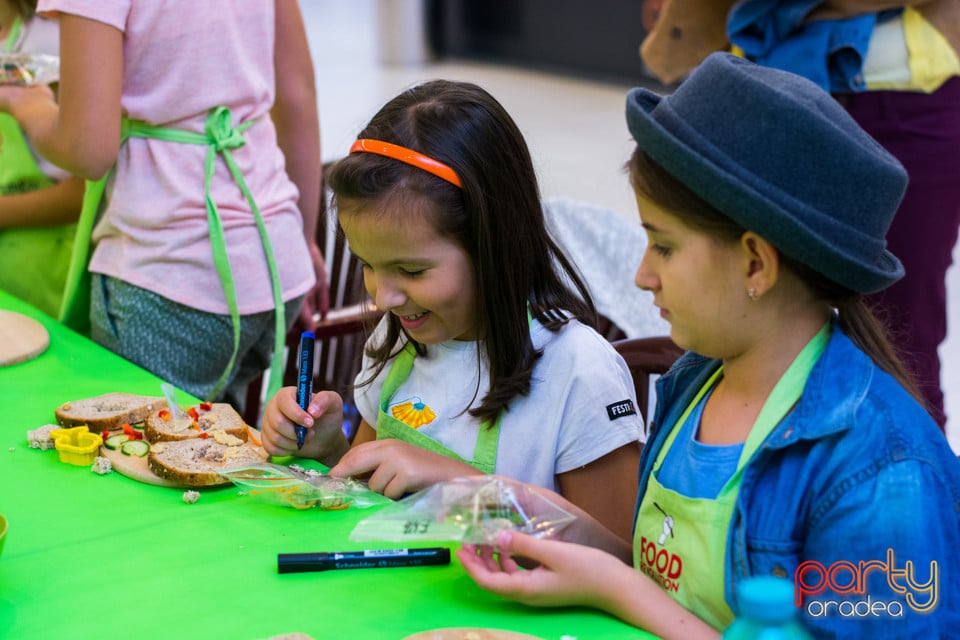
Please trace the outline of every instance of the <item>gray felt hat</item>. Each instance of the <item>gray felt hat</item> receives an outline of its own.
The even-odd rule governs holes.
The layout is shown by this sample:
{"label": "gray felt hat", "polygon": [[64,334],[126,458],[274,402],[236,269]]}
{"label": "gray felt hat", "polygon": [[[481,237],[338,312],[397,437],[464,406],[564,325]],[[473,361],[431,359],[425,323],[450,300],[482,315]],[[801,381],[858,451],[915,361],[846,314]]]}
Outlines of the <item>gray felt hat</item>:
{"label": "gray felt hat", "polygon": [[901,164],[869,136],[829,94],[800,76],[753,63],[727,53],[713,53],[671,94],[664,97],[642,87],[630,90],[625,111],[629,130],[641,149],[658,164],[740,225],[763,236],[782,252],[855,292],[870,293],[882,290],[903,276],[902,263],[886,249],[885,236],[906,188],[907,176]]}

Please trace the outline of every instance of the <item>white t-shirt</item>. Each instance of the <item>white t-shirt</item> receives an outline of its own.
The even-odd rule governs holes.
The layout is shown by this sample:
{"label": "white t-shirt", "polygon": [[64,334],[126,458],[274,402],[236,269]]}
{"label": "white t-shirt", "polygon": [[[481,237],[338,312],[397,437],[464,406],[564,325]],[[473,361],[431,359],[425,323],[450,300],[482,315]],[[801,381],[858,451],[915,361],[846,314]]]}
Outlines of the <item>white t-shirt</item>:
{"label": "white t-shirt", "polygon": [[[86,0],[39,0],[38,10],[74,14],[112,26],[123,32],[122,110],[127,117],[156,125],[202,133],[209,110],[222,104],[231,110],[234,125],[257,120],[244,134],[246,145],[231,151],[263,216],[275,254],[285,301],[306,293],[316,282],[297,203],[298,190],[285,172],[285,163],[269,113],[275,94],[274,67],[275,16],[273,2],[242,2],[235,0],[94,1]],[[222,286],[213,264],[204,196],[204,163],[207,146],[131,137],[120,150],[112,183],[107,190],[107,207],[93,237],[98,243],[89,270],[116,277],[203,312],[228,313]],[[221,215],[240,313],[249,314],[274,309],[271,282],[257,227],[249,206],[220,157],[210,191]]]}
{"label": "white t-shirt", "polygon": [[[556,475],[581,467],[624,445],[644,441],[642,420],[636,411],[636,394],[627,365],[606,339],[573,319],[557,333],[552,333],[535,320],[530,327],[533,345],[544,352],[536,365],[529,395],[515,397],[502,417],[495,473],[557,491]],[[478,342],[451,341],[428,347],[428,354],[416,358],[409,378],[399,388],[388,406],[407,405],[394,417],[436,415],[430,423],[419,427],[419,431],[443,444],[466,460],[472,459],[480,421],[464,411],[468,405],[477,406],[489,388],[488,367],[485,352],[478,367]],[[355,390],[358,413],[375,429],[381,392],[391,361],[371,384]],[[364,381],[373,370],[373,361],[365,355],[356,382]],[[378,345],[387,327],[385,318],[370,339]]]}

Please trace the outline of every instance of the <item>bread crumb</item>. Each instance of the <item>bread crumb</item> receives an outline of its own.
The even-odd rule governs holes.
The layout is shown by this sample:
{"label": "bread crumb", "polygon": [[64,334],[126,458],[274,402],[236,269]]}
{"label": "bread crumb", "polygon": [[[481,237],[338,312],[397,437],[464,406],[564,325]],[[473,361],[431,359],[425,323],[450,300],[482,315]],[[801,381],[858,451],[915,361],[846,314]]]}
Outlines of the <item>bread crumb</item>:
{"label": "bread crumb", "polygon": [[91,471],[100,475],[106,475],[112,471],[112,463],[108,458],[100,456],[96,456],[91,467]]}
{"label": "bread crumb", "polygon": [[58,425],[52,424],[48,424],[27,432],[27,437],[30,448],[45,450],[53,449],[55,445],[53,440],[50,436],[51,431],[62,428]]}
{"label": "bread crumb", "polygon": [[200,496],[200,492],[189,490],[184,492],[182,498],[185,503],[191,504],[197,502]]}

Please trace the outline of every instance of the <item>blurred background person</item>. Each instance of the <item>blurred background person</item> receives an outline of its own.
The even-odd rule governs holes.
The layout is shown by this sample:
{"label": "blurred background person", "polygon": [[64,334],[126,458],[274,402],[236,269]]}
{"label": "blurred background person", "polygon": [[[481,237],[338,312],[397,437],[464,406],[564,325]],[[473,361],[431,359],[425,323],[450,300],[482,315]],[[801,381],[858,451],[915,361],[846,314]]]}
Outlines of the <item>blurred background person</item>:
{"label": "blurred background person", "polygon": [[742,2],[695,0],[665,0],[650,20],[652,30],[640,48],[646,67],[663,82],[676,82],[713,50],[727,48],[755,62],[801,74],[832,93],[857,122],[903,164],[909,175],[908,189],[887,236],[888,248],[904,262],[906,277],[868,300],[884,321],[902,358],[915,378],[931,414],[943,431],[946,424],[939,349],[947,334],[947,274],[960,227],[960,1],[936,0],[908,3],[885,0],[811,0],[803,3],[784,0],[751,0]]}
{"label": "blurred background person", "polygon": [[[77,294],[78,309],[88,298],[90,331],[93,340],[198,398],[228,401],[242,412],[249,383],[269,366],[275,372],[270,383],[279,387],[286,332],[296,315],[326,311],[326,272],[314,233],[320,204],[321,162],[315,79],[303,21],[296,0],[237,4],[228,0],[90,3],[77,0],[40,0],[37,10],[57,15],[60,22],[61,74],[60,104],[34,88],[1,88],[0,109],[13,113],[43,156],[90,181],[100,181],[104,205],[93,233],[90,295]],[[86,202],[81,227],[97,213]],[[82,327],[83,314],[63,316]]]}
{"label": "blurred background person", "polygon": [[[55,318],[58,313],[83,195],[83,181],[43,159],[24,136],[17,120],[7,113],[0,113],[0,288],[30,303]],[[4,54],[40,54],[55,57],[59,55],[59,34],[56,20],[35,16],[36,0],[0,0],[0,48]]]}

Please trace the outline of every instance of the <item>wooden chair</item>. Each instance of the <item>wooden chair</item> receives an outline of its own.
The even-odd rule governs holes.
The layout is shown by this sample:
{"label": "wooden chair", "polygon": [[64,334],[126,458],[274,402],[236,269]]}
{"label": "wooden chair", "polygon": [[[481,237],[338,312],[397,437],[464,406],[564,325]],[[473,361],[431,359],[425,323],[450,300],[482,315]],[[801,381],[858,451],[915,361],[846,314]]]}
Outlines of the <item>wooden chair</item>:
{"label": "wooden chair", "polygon": [[610,342],[625,339],[626,335],[620,327],[609,318],[602,314],[598,314],[597,331]]}
{"label": "wooden chair", "polygon": [[612,344],[625,360],[633,377],[640,413],[646,426],[648,423],[648,415],[653,395],[652,386],[653,376],[664,374],[683,352],[668,336],[656,336],[628,339],[613,340]]}
{"label": "wooden chair", "polygon": [[[314,333],[316,342],[314,390],[334,390],[345,399],[345,431],[351,439],[360,420],[353,407],[352,385],[361,365],[362,351],[368,331],[376,324],[382,314],[373,304],[363,287],[362,265],[350,250],[334,213],[324,206],[318,219],[317,242],[324,256],[328,271],[330,299],[330,310],[324,319],[317,318],[307,327],[298,319],[287,334],[286,341],[287,352],[283,380],[283,386],[295,385],[298,373],[297,355],[301,332],[310,330]],[[250,425],[259,425],[263,401],[263,377],[258,377],[248,388],[244,418]],[[325,206],[329,195],[324,188],[323,196]]]}

